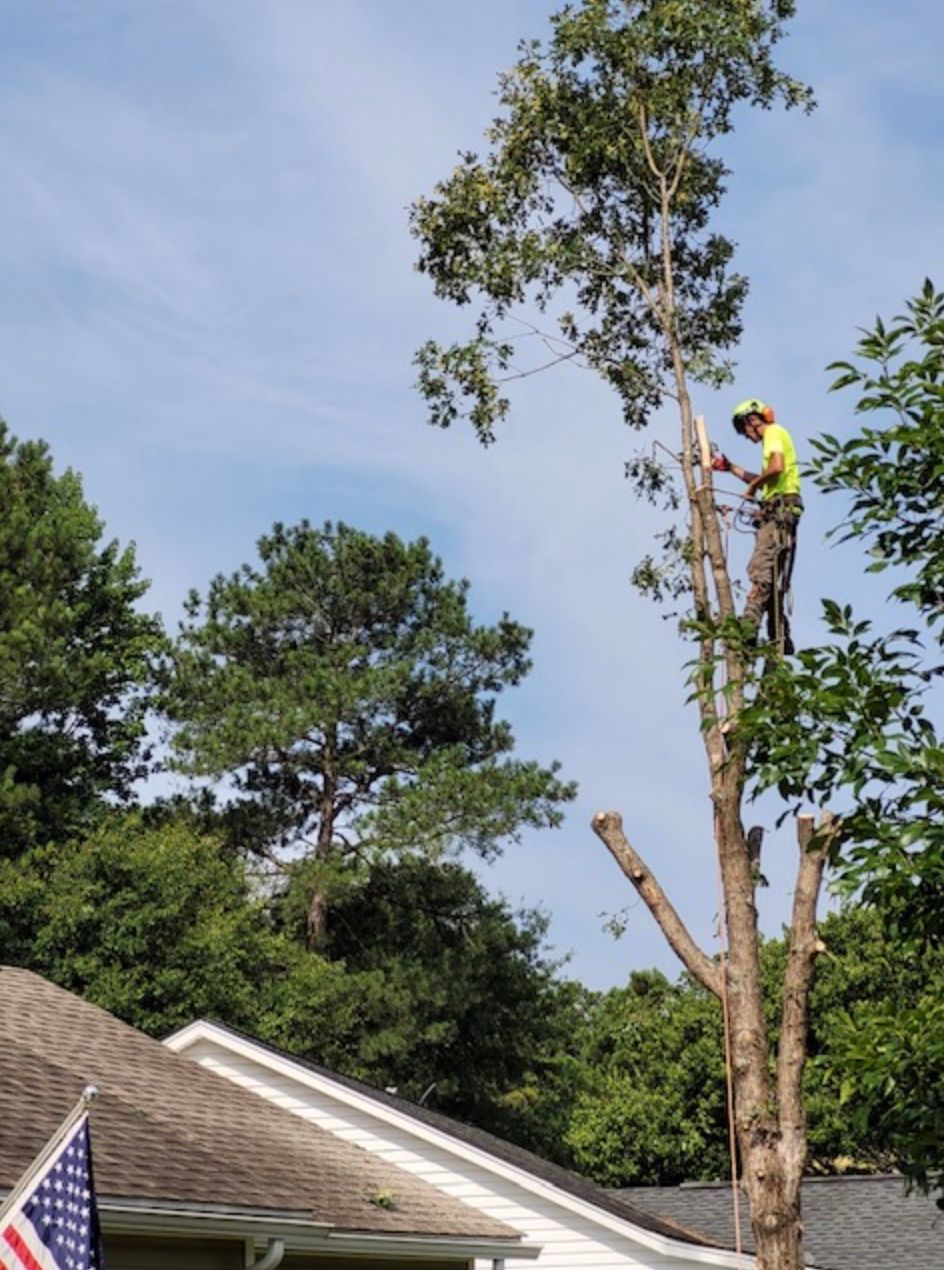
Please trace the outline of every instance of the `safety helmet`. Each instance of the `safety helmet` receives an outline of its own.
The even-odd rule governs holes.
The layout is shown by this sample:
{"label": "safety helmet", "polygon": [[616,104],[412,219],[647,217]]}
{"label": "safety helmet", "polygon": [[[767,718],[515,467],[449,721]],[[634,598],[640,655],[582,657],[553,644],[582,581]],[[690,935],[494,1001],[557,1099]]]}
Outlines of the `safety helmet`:
{"label": "safety helmet", "polygon": [[748,418],[753,415],[760,416],[766,424],[775,421],[773,408],[757,398],[750,398],[744,400],[735,407],[732,418],[732,422],[735,429],[742,437],[746,432],[746,426]]}

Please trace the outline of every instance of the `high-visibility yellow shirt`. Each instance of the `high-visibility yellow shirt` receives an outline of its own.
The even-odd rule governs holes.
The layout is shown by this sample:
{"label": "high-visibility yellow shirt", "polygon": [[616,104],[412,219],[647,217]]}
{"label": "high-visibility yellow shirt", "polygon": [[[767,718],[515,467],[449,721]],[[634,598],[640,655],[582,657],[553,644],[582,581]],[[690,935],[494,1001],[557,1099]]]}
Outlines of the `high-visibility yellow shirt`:
{"label": "high-visibility yellow shirt", "polygon": [[769,424],[764,429],[762,442],[763,452],[763,469],[766,470],[772,455],[780,453],[783,457],[783,470],[773,479],[760,488],[760,497],[762,501],[785,495],[798,495],[800,491],[800,476],[795,448],[789,432],[779,424]]}

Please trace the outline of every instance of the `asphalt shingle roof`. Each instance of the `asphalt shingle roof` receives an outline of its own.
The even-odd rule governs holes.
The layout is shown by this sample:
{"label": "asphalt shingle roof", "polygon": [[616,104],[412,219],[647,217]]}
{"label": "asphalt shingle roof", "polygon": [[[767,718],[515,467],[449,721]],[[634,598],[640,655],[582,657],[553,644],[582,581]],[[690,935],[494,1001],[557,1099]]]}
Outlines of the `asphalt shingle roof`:
{"label": "asphalt shingle roof", "polygon": [[[907,1195],[902,1177],[883,1175],[864,1177],[811,1178],[804,1181],[802,1191],[805,1254],[807,1263],[821,1270],[942,1270],[944,1266],[944,1214],[931,1199],[917,1194]],[[729,1184],[698,1183],[674,1187],[634,1187],[613,1192],[634,1208],[641,1205],[665,1218],[683,1221],[730,1248],[734,1245],[733,1209]],[[742,1240],[745,1250],[754,1250],[745,1203],[741,1205]]]}
{"label": "asphalt shingle roof", "polygon": [[664,1215],[629,1202],[616,1191],[602,1187],[590,1180],[488,1132],[454,1119],[425,1106],[421,1106],[386,1090],[382,1090],[287,1052],[213,1020],[213,1026],[274,1055],[404,1114],[415,1120],[526,1172],[613,1215],[660,1236],[701,1246],[726,1246],[709,1234],[694,1231],[691,1224],[676,1215]]}
{"label": "asphalt shingle roof", "polygon": [[[519,1233],[357,1147],[266,1102],[129,1027],[102,1010],[24,970],[2,967],[0,973],[0,1188],[9,1189],[69,1112],[88,1082],[102,1091],[90,1109],[97,1190],[102,1197],[210,1205],[267,1212],[286,1212],[347,1231],[513,1240]],[[372,1202],[385,1192],[393,1199],[390,1209]]]}
{"label": "asphalt shingle roof", "polygon": [[[393,1109],[522,1170],[643,1229],[684,1242],[733,1250],[734,1230],[729,1185],[721,1183],[693,1183],[678,1187],[638,1187],[619,1190],[606,1188],[489,1133],[276,1048],[217,1022],[215,1027]],[[907,1196],[900,1176],[809,1178],[803,1188],[806,1259],[817,1270],[944,1270],[944,1213],[929,1199],[916,1195]],[[742,1244],[745,1250],[753,1250],[747,1204],[741,1203]]]}

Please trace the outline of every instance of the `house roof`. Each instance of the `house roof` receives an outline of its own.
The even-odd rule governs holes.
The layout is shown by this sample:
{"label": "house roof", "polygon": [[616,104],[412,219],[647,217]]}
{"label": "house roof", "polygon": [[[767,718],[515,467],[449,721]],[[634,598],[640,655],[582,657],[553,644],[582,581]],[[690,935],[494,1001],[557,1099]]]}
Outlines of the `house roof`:
{"label": "house roof", "polygon": [[218,1034],[229,1035],[241,1042],[314,1074],[434,1129],[465,1145],[473,1147],[611,1215],[652,1233],[675,1241],[712,1248],[731,1247],[708,1232],[692,1230],[692,1223],[677,1214],[666,1215],[643,1207],[627,1199],[619,1192],[601,1187],[590,1180],[485,1131],[408,1100],[279,1049],[228,1026],[213,1022],[192,1025],[169,1037],[165,1043],[173,1043],[193,1028],[208,1027]]}
{"label": "house roof", "polygon": [[[895,1174],[882,1176],[812,1178],[804,1181],[801,1196],[804,1222],[804,1250],[807,1262],[821,1270],[886,1270],[897,1266],[905,1270],[940,1270],[944,1263],[944,1214],[930,1198],[916,1194],[907,1195],[903,1179]],[[735,1240],[730,1185],[719,1183],[694,1183],[675,1187],[634,1187],[613,1192],[633,1206],[642,1205],[667,1219],[682,1220],[731,1248]],[[741,1208],[742,1241],[745,1250],[754,1251],[746,1205]]]}
{"label": "house roof", "polygon": [[60,1124],[89,1081],[101,1089],[90,1113],[99,1197],[284,1214],[341,1230],[373,1234],[508,1241],[511,1256],[519,1233],[332,1134],[270,1105],[31,972],[0,966],[0,1118],[6,1130],[0,1137],[0,1187],[10,1188]]}

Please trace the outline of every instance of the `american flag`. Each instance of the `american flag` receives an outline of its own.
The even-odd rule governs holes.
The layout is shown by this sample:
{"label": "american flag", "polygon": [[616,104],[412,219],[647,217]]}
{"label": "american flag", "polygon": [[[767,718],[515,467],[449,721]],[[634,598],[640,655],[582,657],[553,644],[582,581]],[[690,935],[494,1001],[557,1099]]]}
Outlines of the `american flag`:
{"label": "american flag", "polygon": [[103,1270],[99,1224],[93,1182],[88,1116],[85,1112],[51,1150],[52,1144],[44,1151],[0,1215],[0,1266],[7,1270]]}

